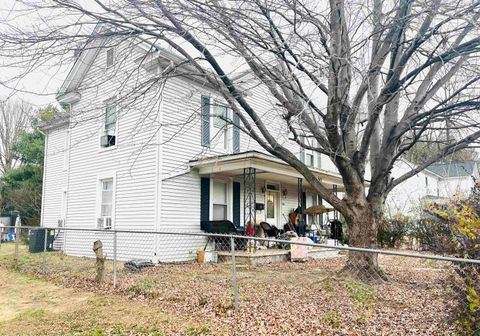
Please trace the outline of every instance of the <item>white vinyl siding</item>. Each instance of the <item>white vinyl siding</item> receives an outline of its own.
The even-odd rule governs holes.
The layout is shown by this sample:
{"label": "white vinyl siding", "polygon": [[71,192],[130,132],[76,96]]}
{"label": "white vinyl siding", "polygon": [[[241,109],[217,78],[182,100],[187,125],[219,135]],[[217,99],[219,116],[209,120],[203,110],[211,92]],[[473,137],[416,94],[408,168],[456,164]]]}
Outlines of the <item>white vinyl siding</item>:
{"label": "white vinyl siding", "polygon": [[[116,59],[115,66],[121,66],[123,70],[117,71],[109,78],[105,68],[107,52],[99,52],[90,70],[86,75],[79,89],[81,100],[73,105],[72,124],[70,131],[71,150],[69,160],[67,227],[79,228],[92,227],[92,223],[96,223],[100,213],[98,196],[99,184],[99,176],[112,176],[115,171],[114,204],[112,218],[115,229],[122,230],[155,230],[157,223],[156,219],[157,167],[157,146],[147,144],[155,142],[159,125],[155,118],[159,113],[158,92],[154,90],[144,93],[143,99],[132,103],[126,102],[124,107],[122,99],[116,100],[116,111],[122,111],[121,115],[117,113],[115,133],[123,140],[107,150],[98,150],[98,133],[106,128],[106,108],[105,97],[121,97],[126,93],[120,89],[125,82],[144,81],[145,72],[132,71],[138,68],[138,64],[133,61],[144,53],[134,49],[125,60]],[[118,234],[117,243],[119,254],[118,258],[123,260],[139,258],[155,259],[155,238],[151,235],[130,235]],[[104,235],[69,232],[66,238],[66,252],[70,255],[93,257],[92,245],[95,240],[101,239],[104,244],[104,251],[110,259],[112,255],[112,237],[108,232]]]}
{"label": "white vinyl siding", "polygon": [[68,147],[68,133],[66,125],[65,126],[55,129],[49,131],[46,137],[44,176],[44,182],[42,200],[42,221],[41,225],[45,227],[57,227],[60,220],[64,220],[64,214],[62,211],[62,204],[67,201],[63,199],[67,184],[67,169],[65,169],[68,162],[68,157],[67,153]]}

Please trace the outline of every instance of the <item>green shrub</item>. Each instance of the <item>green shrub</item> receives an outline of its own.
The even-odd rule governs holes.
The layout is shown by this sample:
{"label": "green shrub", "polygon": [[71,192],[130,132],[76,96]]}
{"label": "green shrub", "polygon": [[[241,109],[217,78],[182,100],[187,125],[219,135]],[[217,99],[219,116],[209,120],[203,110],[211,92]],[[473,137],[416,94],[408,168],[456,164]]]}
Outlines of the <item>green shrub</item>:
{"label": "green shrub", "polygon": [[390,218],[385,218],[383,222],[380,224],[377,235],[378,241],[381,247],[387,247],[394,248],[399,246],[405,236],[410,233],[413,226],[414,221],[410,217],[398,215]]}

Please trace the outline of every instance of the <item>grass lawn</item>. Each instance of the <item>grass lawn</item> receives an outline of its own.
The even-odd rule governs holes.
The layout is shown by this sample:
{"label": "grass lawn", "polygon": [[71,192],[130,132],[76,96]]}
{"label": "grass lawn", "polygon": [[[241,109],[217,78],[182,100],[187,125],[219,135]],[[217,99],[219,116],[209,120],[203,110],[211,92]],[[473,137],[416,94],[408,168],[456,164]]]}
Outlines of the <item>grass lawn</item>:
{"label": "grass lawn", "polygon": [[457,301],[449,284],[454,272],[444,263],[395,257],[381,257],[380,264],[391,280],[382,284],[368,285],[338,277],[337,272],[344,264],[344,257],[296,263],[283,263],[252,267],[238,266],[240,311],[233,311],[230,264],[163,264],[136,274],[127,272],[119,263],[118,288],[114,290],[111,284],[111,262],[105,283],[99,287],[94,281],[94,260],[64,256],[59,253],[48,253],[44,269],[42,254],[31,255],[22,247],[17,269],[13,270],[13,244],[0,246],[0,335],[454,335],[453,310]]}

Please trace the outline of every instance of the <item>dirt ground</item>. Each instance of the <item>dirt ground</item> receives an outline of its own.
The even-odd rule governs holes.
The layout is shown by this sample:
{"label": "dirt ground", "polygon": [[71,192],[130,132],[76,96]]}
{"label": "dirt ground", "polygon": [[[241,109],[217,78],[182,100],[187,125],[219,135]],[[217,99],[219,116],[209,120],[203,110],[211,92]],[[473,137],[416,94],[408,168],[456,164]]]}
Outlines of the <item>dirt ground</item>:
{"label": "dirt ground", "polygon": [[455,335],[454,311],[458,298],[451,287],[452,271],[448,264],[430,261],[381,256],[380,263],[390,280],[384,283],[366,284],[339,277],[338,272],[343,266],[345,257],[309,261],[304,263],[282,263],[254,267],[238,266],[239,311],[234,312],[232,298],[231,264],[164,264],[135,274],[127,272],[119,264],[118,287],[114,290],[111,283],[111,264],[105,282],[101,287],[94,283],[94,263],[91,259],[66,257],[56,253],[48,253],[45,266],[41,255],[31,255],[22,250],[17,270],[13,271],[11,251],[3,245],[0,256],[0,335],[248,335]]}

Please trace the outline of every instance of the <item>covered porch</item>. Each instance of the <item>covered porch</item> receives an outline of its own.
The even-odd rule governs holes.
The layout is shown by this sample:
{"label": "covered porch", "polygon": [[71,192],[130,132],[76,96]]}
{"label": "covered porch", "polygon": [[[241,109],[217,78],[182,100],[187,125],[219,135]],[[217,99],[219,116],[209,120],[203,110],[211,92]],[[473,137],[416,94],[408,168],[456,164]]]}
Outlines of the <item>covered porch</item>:
{"label": "covered porch", "polygon": [[[306,236],[317,242],[321,240],[323,228],[329,219],[337,218],[338,214],[332,211],[323,215],[305,214],[305,209],[322,204],[329,207],[317,194],[310,184],[303,179],[301,174],[278,158],[262,153],[254,151],[206,158],[191,162],[191,167],[198,172],[201,178],[201,227],[205,232],[225,233],[274,238],[282,238],[284,233],[288,231],[295,231],[298,236]],[[245,244],[235,244],[240,256],[247,260],[252,257],[252,253],[260,258],[281,260],[288,259],[289,251],[270,244],[258,244],[251,248]],[[340,175],[332,172],[317,168],[310,168],[324,185],[335,193],[341,193],[344,189]],[[299,231],[299,225],[292,225],[291,213],[299,210],[299,218],[302,222],[304,229]],[[219,251],[220,259],[224,250],[228,255],[228,247],[217,244],[215,248]],[[230,222],[233,227],[227,233],[225,221]],[[218,224],[223,228],[218,230]]]}

